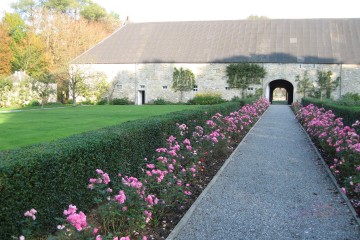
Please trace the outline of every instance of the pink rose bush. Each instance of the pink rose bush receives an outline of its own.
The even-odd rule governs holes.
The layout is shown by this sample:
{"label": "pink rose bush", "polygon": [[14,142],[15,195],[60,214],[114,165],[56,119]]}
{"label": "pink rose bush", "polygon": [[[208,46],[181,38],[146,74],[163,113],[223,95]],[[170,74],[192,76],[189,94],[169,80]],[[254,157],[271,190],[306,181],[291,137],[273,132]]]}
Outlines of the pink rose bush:
{"label": "pink rose bush", "polygon": [[63,211],[67,222],[59,228],[59,236],[72,236],[78,239],[90,236],[94,239],[109,239],[118,240],[141,239],[145,240],[149,238],[141,234],[145,227],[151,225],[155,226],[162,221],[163,217],[166,212],[176,211],[184,205],[193,194],[197,175],[206,170],[212,159],[229,154],[245,134],[257,120],[262,113],[266,110],[270,103],[264,99],[260,99],[252,104],[243,106],[239,111],[233,112],[226,116],[218,113],[210,117],[204,126],[196,126],[196,121],[193,122],[195,127],[190,128],[187,124],[177,124],[177,131],[168,137],[165,145],[154,150],[153,156],[145,159],[142,168],[143,174],[139,176],[124,176],[121,172],[116,176],[111,176],[102,169],[96,169],[96,176],[89,179],[88,187],[94,194],[95,208],[91,213],[92,218],[96,219],[96,227],[88,222],[86,216],[82,211],[78,212],[76,205],[69,205],[68,209]]}
{"label": "pink rose bush", "polygon": [[24,216],[29,217],[30,217],[34,220],[36,220],[36,216],[35,215],[37,212],[37,210],[33,209],[30,210],[25,212],[24,215]]}
{"label": "pink rose bush", "polygon": [[338,118],[333,114],[331,110],[327,111],[311,104],[305,107],[303,107],[298,105],[294,108],[299,110],[296,113],[296,117],[313,140],[325,153],[328,157],[325,159],[334,175],[342,187],[341,190],[349,197],[355,208],[360,208],[360,138],[358,129],[359,129],[360,122],[356,121],[352,126],[343,126],[342,118]]}
{"label": "pink rose bush", "polygon": [[76,206],[70,204],[68,210],[64,210],[64,215],[67,216],[66,221],[76,228],[77,231],[81,231],[85,228],[87,227],[86,216],[83,212],[76,213],[77,209]]}

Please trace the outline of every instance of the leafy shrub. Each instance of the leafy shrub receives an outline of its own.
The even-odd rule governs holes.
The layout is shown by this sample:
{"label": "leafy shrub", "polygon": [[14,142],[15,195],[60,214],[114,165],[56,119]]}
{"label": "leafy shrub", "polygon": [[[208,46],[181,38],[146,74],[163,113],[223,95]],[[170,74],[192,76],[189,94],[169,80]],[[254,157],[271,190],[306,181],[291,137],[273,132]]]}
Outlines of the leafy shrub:
{"label": "leafy shrub", "polygon": [[73,99],[68,99],[66,103],[69,104],[73,104]]}
{"label": "leafy shrub", "polygon": [[86,188],[86,184],[93,175],[94,169],[102,169],[110,174],[114,175],[121,172],[125,175],[138,176],[141,172],[144,157],[151,155],[155,149],[166,144],[166,136],[174,132],[177,123],[184,123],[192,130],[198,125],[204,124],[208,117],[218,112],[225,115],[240,108],[240,103],[233,102],[212,106],[208,106],[195,110],[182,111],[146,119],[128,122],[118,125],[80,134],[48,143],[33,145],[25,148],[0,152],[0,239],[9,239],[13,236],[20,236],[19,222],[23,219],[23,215],[29,206],[38,210],[39,214],[39,232],[47,233],[50,229],[54,229],[57,223],[55,219],[62,216],[63,210],[67,208],[69,203],[75,204],[80,209],[92,209],[94,194]]}
{"label": "leafy shrub", "polygon": [[253,95],[257,98],[261,98],[261,97],[263,93],[263,89],[261,88],[259,88],[255,90],[255,95]]}
{"label": "leafy shrub", "polygon": [[82,105],[94,105],[94,101],[93,103],[92,101],[88,99],[86,100],[81,102]]}
{"label": "leafy shrub", "polygon": [[41,106],[41,103],[37,100],[31,100],[29,104],[27,105],[30,106]]}
{"label": "leafy shrub", "polygon": [[346,94],[342,96],[339,100],[336,101],[337,104],[347,106],[356,106],[356,105],[360,106],[360,95],[357,93],[346,93]]}
{"label": "leafy shrub", "polygon": [[60,102],[49,102],[45,105],[54,106],[54,105],[57,106],[55,105],[62,106],[62,103]]}
{"label": "leafy shrub", "polygon": [[232,97],[231,101],[234,102],[239,102],[243,100],[238,96],[233,96],[235,97]]}
{"label": "leafy shrub", "polygon": [[96,105],[106,105],[108,103],[107,99],[102,99],[96,103],[98,104]]}
{"label": "leafy shrub", "polygon": [[231,102],[237,102],[241,104],[242,105],[250,104],[254,102],[257,99],[255,98],[247,98],[243,99],[237,96],[234,96],[231,100]]}
{"label": "leafy shrub", "polygon": [[225,102],[225,100],[221,98],[221,94],[213,93],[197,93],[194,98],[188,101],[189,104],[196,105],[211,105],[223,103]]}
{"label": "leafy shrub", "polygon": [[302,101],[302,105],[305,106],[312,104],[320,108],[322,108],[322,107],[327,110],[332,110],[335,115],[339,117],[343,118],[343,123],[346,125],[350,126],[358,120],[360,120],[360,108],[358,108],[347,106],[340,105],[333,101],[329,100],[322,100],[311,98],[303,98]]}
{"label": "leafy shrub", "polygon": [[110,103],[112,105],[130,105],[135,104],[127,98],[115,98],[111,100]]}
{"label": "leafy shrub", "polygon": [[159,98],[155,99],[152,103],[152,104],[157,105],[167,105],[172,104],[172,103],[161,98]]}

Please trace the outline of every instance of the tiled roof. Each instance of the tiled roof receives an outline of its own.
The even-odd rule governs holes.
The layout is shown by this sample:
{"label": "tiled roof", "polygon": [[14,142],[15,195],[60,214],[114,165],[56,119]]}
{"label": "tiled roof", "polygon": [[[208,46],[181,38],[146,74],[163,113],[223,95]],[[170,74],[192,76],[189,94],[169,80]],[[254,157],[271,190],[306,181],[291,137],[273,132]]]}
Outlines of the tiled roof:
{"label": "tiled roof", "polygon": [[360,19],[270,19],[268,20],[244,20],[210,21],[168,22],[146,23],[134,23],[126,25],[98,44],[72,61],[72,63],[100,63],[105,64],[148,63],[220,63],[241,62],[245,61],[263,63],[347,63],[360,64]]}

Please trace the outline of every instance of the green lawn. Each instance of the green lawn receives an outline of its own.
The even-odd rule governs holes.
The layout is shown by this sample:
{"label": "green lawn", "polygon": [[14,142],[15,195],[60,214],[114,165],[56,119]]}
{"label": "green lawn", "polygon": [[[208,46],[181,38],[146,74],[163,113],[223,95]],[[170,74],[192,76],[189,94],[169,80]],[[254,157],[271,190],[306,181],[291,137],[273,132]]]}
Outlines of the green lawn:
{"label": "green lawn", "polygon": [[52,140],[69,136],[78,133],[101,128],[106,126],[115,125],[123,122],[150,117],[150,116],[159,115],[171,112],[198,108],[198,106],[184,105],[145,105],[141,106],[127,105],[107,105],[103,106],[85,106],[57,108],[46,110],[31,110],[9,113],[0,113],[0,150],[12,149],[36,143],[47,142]]}

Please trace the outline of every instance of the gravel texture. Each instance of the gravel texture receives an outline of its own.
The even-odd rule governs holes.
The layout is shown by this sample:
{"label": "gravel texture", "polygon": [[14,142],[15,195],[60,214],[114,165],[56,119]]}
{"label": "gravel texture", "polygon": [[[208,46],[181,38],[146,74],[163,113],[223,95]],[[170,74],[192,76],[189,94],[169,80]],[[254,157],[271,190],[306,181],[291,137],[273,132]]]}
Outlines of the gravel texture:
{"label": "gravel texture", "polygon": [[360,239],[360,229],[327,173],[305,134],[298,124],[289,106],[281,105],[272,105],[244,139],[211,182],[172,232],[167,239],[182,239],[186,240],[197,239],[320,239],[326,240],[335,239]]}

